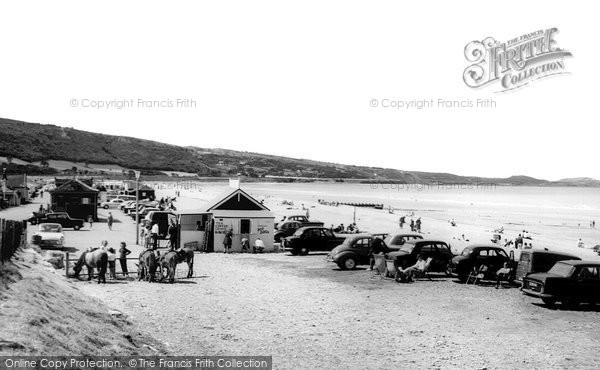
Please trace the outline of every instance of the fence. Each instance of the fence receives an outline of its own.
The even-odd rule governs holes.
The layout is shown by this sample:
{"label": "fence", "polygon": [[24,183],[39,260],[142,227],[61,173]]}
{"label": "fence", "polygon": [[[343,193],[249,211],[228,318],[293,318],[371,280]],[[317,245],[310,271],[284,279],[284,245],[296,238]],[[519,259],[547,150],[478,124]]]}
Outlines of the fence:
{"label": "fence", "polygon": [[[138,277],[138,267],[139,257],[126,257],[127,273],[129,277]],[[79,260],[79,255],[73,255],[66,251],[65,256],[65,276],[68,277],[73,273],[73,265]],[[186,279],[187,278],[188,267],[186,263],[176,265],[175,276],[176,279]],[[126,276],[126,273],[122,269],[120,259],[115,260],[115,274],[118,276]],[[83,267],[79,276],[88,278],[87,267]],[[163,270],[157,269],[157,275],[163,272],[161,271]],[[95,269],[93,274],[97,276],[98,270]],[[107,268],[106,277],[109,278],[109,271]],[[197,257],[197,253],[195,253],[195,258]],[[194,275],[191,277],[195,277],[195,273]]]}
{"label": "fence", "polygon": [[1,237],[0,242],[0,260],[2,264],[10,259],[18,249],[26,243],[26,222],[0,219],[0,233]]}

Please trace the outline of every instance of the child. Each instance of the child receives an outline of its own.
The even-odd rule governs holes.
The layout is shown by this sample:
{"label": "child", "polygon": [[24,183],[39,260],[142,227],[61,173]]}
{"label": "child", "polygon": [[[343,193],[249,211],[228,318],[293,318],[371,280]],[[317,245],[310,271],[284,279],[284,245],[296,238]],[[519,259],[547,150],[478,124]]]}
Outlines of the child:
{"label": "child", "polygon": [[109,276],[110,279],[116,279],[116,272],[115,268],[116,258],[116,254],[115,249],[111,247],[107,249],[108,254],[108,258]]}
{"label": "child", "polygon": [[119,253],[119,257],[122,273],[123,271],[124,276],[128,276],[127,261],[127,257],[131,252],[131,251],[127,249],[126,244],[125,242],[121,242],[120,245]]}

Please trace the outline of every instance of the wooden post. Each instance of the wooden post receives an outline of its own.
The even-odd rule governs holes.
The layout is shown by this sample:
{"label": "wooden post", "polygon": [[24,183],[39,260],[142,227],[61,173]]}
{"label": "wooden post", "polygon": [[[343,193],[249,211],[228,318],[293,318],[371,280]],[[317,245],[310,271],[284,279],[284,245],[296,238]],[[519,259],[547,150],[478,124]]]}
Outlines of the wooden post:
{"label": "wooden post", "polygon": [[65,272],[67,279],[69,276],[69,272],[68,274],[69,266],[69,252],[65,252]]}

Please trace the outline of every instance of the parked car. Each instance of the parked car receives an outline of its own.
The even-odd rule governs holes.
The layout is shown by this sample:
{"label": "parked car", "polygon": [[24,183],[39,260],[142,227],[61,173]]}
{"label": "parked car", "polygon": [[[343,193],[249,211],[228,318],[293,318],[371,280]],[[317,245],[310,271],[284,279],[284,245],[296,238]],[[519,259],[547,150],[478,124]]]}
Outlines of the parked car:
{"label": "parked car", "polygon": [[63,248],[64,244],[64,236],[61,225],[56,223],[40,223],[37,230],[32,236],[32,243],[38,245],[42,248]]}
{"label": "parked car", "polygon": [[[362,265],[369,264],[370,257],[369,256],[371,243],[373,239],[377,237],[383,239],[387,234],[364,234],[352,234],[345,239],[343,243],[337,246],[327,255],[326,260],[337,264],[341,270],[353,269],[358,265]],[[393,251],[397,251],[400,246],[393,246],[389,248]]]}
{"label": "parked car", "polygon": [[293,220],[291,221],[285,221],[278,224],[275,231],[274,236],[274,242],[280,242],[284,238],[293,235],[295,231],[302,227],[309,226],[320,226],[320,227],[324,226],[323,222],[317,222],[319,221],[312,222],[308,221],[304,222],[302,221]]}
{"label": "parked car", "polygon": [[511,257],[509,257],[504,249],[498,246],[483,244],[474,244],[466,247],[461,254],[452,259],[450,269],[452,274],[456,274],[461,282],[465,282],[472,271],[482,265],[486,265],[488,267],[488,271],[495,272],[504,266],[504,262],[508,262],[511,269],[517,266]]}
{"label": "parked car", "polygon": [[531,273],[542,272],[547,272],[553,267],[556,262],[564,260],[582,260],[573,254],[553,252],[544,250],[522,250],[517,266],[515,280],[521,282],[524,277]]}
{"label": "parked car", "polygon": [[398,233],[392,234],[387,236],[384,241],[386,245],[390,248],[394,249],[399,249],[404,243],[420,239],[423,239],[422,235],[417,233]]}
{"label": "parked car", "polygon": [[[274,226],[277,229],[278,225],[284,222],[291,221],[296,221],[302,223],[302,224],[312,222],[304,215],[291,215],[287,216],[284,216],[281,221],[275,223]],[[310,225],[305,225],[308,226],[312,226]]]}
{"label": "parked car", "polygon": [[335,235],[329,228],[310,226],[300,228],[291,236],[283,239],[284,248],[291,250],[292,255],[307,255],[311,251],[330,251],[345,240],[345,236],[343,237]]}
{"label": "parked car", "polygon": [[119,205],[119,208],[120,210],[125,212],[125,208],[130,206],[135,207],[136,200],[127,200]]}
{"label": "parked car", "polygon": [[528,295],[541,298],[544,303],[548,305],[554,305],[557,301],[568,307],[583,303],[595,303],[600,302],[600,262],[594,261],[567,260],[557,262],[547,273],[533,273],[523,278],[523,283],[522,292]]}
{"label": "parked car", "polygon": [[125,200],[117,198],[108,201],[100,203],[100,207],[101,207],[105,209],[111,209],[118,208],[119,206],[125,202]]}
{"label": "parked car", "polygon": [[395,268],[405,268],[415,264],[419,255],[422,254],[425,259],[432,258],[429,269],[432,272],[448,272],[448,267],[451,261],[454,256],[451,251],[450,247],[445,241],[435,240],[415,239],[402,244],[398,251],[389,253],[387,258],[394,261]]}
{"label": "parked car", "polygon": [[74,230],[78,230],[83,227],[84,221],[83,219],[75,219],[70,217],[67,213],[63,212],[55,212],[51,213],[47,213],[40,217],[39,216],[35,216],[29,219],[29,221],[33,226],[37,223],[56,223],[60,224],[64,228],[73,228]]}

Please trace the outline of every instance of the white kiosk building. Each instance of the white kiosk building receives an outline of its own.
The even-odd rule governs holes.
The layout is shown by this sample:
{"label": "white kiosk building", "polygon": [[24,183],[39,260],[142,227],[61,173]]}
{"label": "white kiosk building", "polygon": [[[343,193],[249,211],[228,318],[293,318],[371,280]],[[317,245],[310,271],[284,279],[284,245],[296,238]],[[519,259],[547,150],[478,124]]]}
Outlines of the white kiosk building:
{"label": "white kiosk building", "polygon": [[183,211],[179,213],[180,237],[180,246],[191,245],[196,249],[208,252],[224,252],[223,241],[226,233],[231,230],[233,235],[232,252],[241,252],[241,238],[248,238],[251,249],[257,237],[261,239],[265,246],[265,252],[274,251],[274,216],[269,209],[239,188],[230,190],[209,203],[206,208],[198,211]]}

